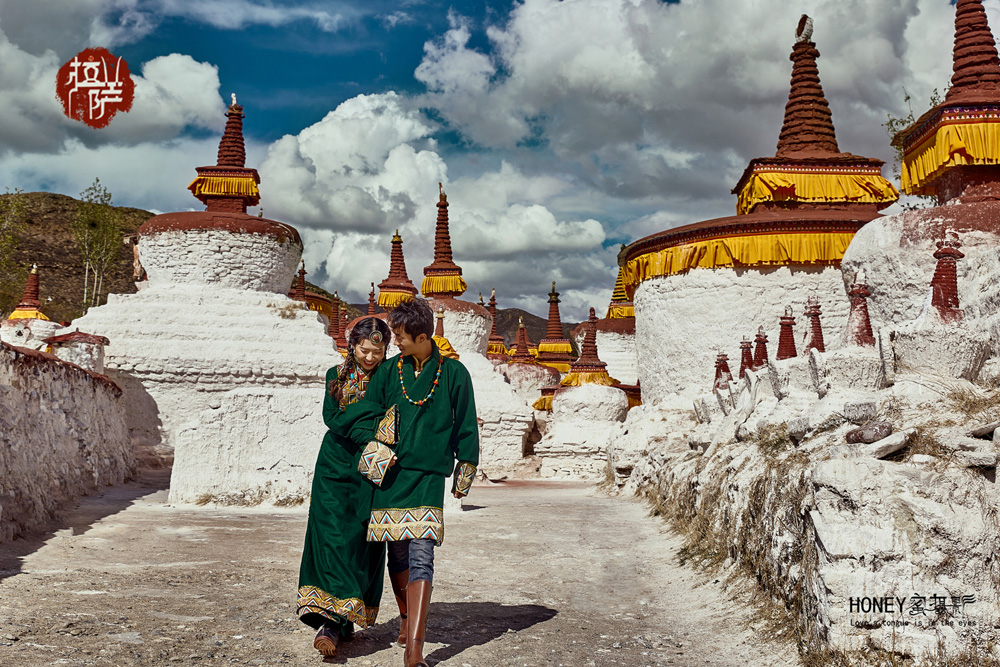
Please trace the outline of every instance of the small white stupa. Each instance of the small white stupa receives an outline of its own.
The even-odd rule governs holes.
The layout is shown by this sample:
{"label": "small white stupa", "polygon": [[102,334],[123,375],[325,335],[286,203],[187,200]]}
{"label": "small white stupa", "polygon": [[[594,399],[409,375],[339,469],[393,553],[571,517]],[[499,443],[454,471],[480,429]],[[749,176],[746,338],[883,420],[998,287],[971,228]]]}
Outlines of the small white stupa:
{"label": "small white stupa", "polygon": [[228,118],[215,167],[201,167],[188,189],[206,205],[207,211],[169,213],[154,217],[139,229],[138,253],[148,276],[148,286],[134,295],[111,295],[106,305],[92,309],[73,325],[112,340],[105,361],[106,373],[125,390],[131,438],[141,454],[174,457],[169,500],[175,502],[210,501],[234,503],[300,499],[308,494],[317,450],[325,430],[321,415],[326,369],[342,361],[317,312],[287,297],[303,248],[298,232],[289,225],[246,214],[246,208],[259,203],[258,173],[245,167],[241,106],[233,102],[226,114]]}

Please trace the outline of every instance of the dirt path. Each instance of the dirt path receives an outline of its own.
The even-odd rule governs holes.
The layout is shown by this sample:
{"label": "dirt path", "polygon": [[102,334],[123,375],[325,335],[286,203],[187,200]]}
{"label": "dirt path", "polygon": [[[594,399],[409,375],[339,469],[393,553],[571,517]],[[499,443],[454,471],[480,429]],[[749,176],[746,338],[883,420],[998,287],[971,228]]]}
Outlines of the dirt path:
{"label": "dirt path", "polygon": [[[524,482],[474,487],[463,512],[446,517],[447,542],[437,553],[427,650],[430,665],[476,666],[741,666],[787,667],[798,664],[793,648],[772,643],[758,645],[744,623],[745,614],[713,583],[677,564],[678,542],[637,502],[606,498],[582,484]],[[312,632],[295,618],[293,601],[305,522],[305,509],[168,507],[164,476],[147,474],[142,480],[86,500],[49,534],[0,546],[0,665],[23,667],[47,665],[322,665],[311,645]],[[342,646],[340,665],[402,665],[402,649],[390,645],[399,623],[393,597],[387,586],[378,624]]]}

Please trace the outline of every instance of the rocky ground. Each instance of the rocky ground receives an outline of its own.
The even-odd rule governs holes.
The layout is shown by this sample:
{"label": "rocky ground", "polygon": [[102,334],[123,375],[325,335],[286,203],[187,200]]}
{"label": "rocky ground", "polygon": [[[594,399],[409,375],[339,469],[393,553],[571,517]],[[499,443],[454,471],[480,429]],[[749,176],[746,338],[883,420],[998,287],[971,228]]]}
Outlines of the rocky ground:
{"label": "rocky ground", "polygon": [[[462,512],[448,514],[446,545],[438,551],[427,646],[430,665],[703,666],[748,665],[786,667],[799,664],[793,647],[761,638],[762,630],[746,607],[732,601],[719,583],[678,564],[679,541],[638,502],[609,498],[583,483],[512,482],[475,487]],[[296,619],[293,606],[297,571],[305,525],[305,509],[177,507],[166,504],[166,474],[145,472],[140,480],[87,499],[44,535],[0,546],[0,665],[304,665],[324,663],[311,647],[312,632]],[[378,624],[344,645],[336,663],[351,665],[400,665],[403,650],[391,644],[399,623],[388,581]]]}

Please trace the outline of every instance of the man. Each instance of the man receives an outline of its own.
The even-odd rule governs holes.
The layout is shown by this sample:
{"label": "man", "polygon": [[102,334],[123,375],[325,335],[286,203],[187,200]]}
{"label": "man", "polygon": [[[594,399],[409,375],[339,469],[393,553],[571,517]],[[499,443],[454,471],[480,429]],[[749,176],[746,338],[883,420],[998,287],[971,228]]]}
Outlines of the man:
{"label": "man", "polygon": [[[395,405],[399,413],[399,439],[395,450],[396,460],[375,492],[367,537],[369,541],[387,541],[390,578],[397,596],[405,630],[400,632],[400,642],[406,645],[405,664],[409,667],[425,666],[423,647],[433,576],[434,547],[444,542],[443,508],[446,478],[454,474],[451,493],[461,499],[469,490],[479,461],[479,436],[472,382],[468,371],[459,361],[442,356],[433,340],[434,313],[425,300],[413,299],[396,306],[387,316],[400,354],[384,363],[371,378],[364,400],[375,414]],[[358,420],[349,434],[358,443],[374,439],[371,420]]]}

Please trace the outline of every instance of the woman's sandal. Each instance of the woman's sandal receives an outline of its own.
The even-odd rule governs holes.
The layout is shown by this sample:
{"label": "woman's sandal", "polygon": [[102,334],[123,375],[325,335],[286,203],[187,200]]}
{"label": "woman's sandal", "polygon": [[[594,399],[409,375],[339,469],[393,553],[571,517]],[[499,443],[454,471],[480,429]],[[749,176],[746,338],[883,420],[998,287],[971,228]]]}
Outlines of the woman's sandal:
{"label": "woman's sandal", "polygon": [[331,657],[336,655],[337,646],[340,640],[338,631],[325,625],[319,629],[314,641],[314,647],[319,653],[325,657]]}

